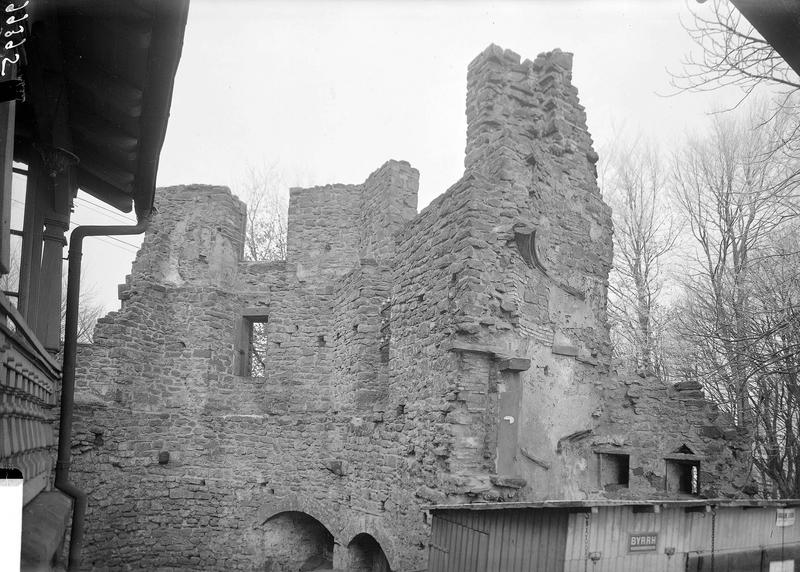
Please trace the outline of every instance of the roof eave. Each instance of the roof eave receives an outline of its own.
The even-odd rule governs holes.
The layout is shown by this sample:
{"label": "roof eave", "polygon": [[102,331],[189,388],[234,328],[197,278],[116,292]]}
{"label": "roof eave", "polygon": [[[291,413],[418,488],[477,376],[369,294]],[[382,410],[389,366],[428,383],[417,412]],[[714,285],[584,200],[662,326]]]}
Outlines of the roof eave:
{"label": "roof eave", "polygon": [[139,156],[137,170],[134,181],[133,194],[137,219],[141,220],[147,217],[152,209],[160,156],[166,134],[174,86],[174,81],[182,51],[185,30],[188,14],[189,0],[162,0],[156,4],[155,22],[150,49],[148,56],[148,81],[143,91],[143,98],[141,122],[142,128],[139,144]]}
{"label": "roof eave", "polygon": [[800,3],[795,0],[731,0],[734,5],[762,36],[773,47],[798,75],[800,75],[800,22]]}

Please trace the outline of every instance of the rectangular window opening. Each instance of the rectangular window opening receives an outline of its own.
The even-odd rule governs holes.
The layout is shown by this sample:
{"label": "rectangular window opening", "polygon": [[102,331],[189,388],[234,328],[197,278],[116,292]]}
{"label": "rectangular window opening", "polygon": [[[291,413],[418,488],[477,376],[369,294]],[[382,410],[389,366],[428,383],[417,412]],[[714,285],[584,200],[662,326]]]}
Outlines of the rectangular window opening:
{"label": "rectangular window opening", "polygon": [[239,364],[237,368],[239,375],[249,377],[266,377],[266,367],[268,336],[267,331],[268,317],[264,315],[258,315],[246,311],[242,318],[242,327],[238,351]]}
{"label": "rectangular window opening", "polygon": [[666,482],[668,492],[697,496],[700,492],[699,481],[699,476],[700,462],[688,460],[676,460],[666,459]]}
{"label": "rectangular window opening", "polygon": [[607,490],[612,490],[618,488],[628,488],[629,484],[629,455],[618,453],[597,453],[599,460],[599,464],[600,486]]}

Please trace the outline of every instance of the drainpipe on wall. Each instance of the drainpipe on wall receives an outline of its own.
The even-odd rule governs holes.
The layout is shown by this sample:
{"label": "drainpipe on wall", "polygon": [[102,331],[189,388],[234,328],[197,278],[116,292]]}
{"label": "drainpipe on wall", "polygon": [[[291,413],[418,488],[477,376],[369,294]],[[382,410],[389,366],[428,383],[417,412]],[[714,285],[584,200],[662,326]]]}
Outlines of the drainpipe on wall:
{"label": "drainpipe on wall", "polygon": [[145,231],[148,220],[143,218],[138,224],[131,226],[78,226],[72,232],[69,239],[68,274],[62,376],[62,383],[57,461],[56,466],[55,487],[74,500],[70,539],[68,568],[70,572],[78,570],[84,530],[84,521],[87,503],[87,495],[68,480],[71,461],[71,445],[76,363],[78,318],[82,248],[83,239],[88,236],[133,235],[140,234]]}

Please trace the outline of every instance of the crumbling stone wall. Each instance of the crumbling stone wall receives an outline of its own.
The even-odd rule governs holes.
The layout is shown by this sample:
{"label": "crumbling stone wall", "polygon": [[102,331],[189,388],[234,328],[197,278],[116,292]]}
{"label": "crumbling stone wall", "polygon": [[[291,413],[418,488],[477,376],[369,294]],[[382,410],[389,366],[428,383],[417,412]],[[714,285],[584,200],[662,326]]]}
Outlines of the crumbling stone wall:
{"label": "crumbling stone wall", "polygon": [[[613,370],[605,311],[608,270],[611,264],[611,217],[596,185],[595,155],[571,77],[571,55],[556,51],[523,63],[515,53],[492,46],[470,63],[467,100],[468,138],[464,177],[416,215],[417,172],[406,163],[390,160],[361,184],[291,190],[287,260],[275,263],[242,261],[244,207],[226,188],[195,185],[158,190],[157,211],[127,283],[120,288],[122,308],[99,321],[94,344],[80,348],[73,477],[90,495],[85,552],[87,567],[264,570],[298,569],[297,554],[320,556],[320,538],[274,553],[291,538],[311,538],[298,523],[319,522],[333,537],[333,565],[351,566],[354,539],[374,538],[393,570],[420,569],[427,559],[428,522],[423,506],[430,503],[600,497],[667,498],[666,456],[700,463],[701,495],[735,495],[743,485],[738,435],[694,387],[665,388],[652,379],[621,375]],[[265,376],[242,376],[243,331],[254,315],[266,321]],[[630,478],[626,486],[604,487],[599,475],[599,454],[629,454]]]}
{"label": "crumbling stone wall", "polygon": [[[603,495],[657,498],[664,495],[665,457],[687,450],[701,463],[700,484],[710,496],[734,494],[744,485],[743,452],[738,435],[709,403],[662,386],[654,379],[624,379],[613,373],[605,307],[612,248],[610,210],[603,202],[596,184],[595,155],[587,132],[584,113],[571,82],[571,55],[556,51],[522,63],[515,53],[492,47],[470,65],[467,104],[468,128],[467,171],[480,173],[489,179],[492,200],[482,211],[479,236],[488,237],[488,247],[480,250],[487,269],[473,293],[480,297],[471,328],[456,335],[468,342],[471,350],[483,348],[483,356],[507,354],[531,359],[531,368],[499,379],[497,402],[499,433],[515,433],[504,418],[510,413],[518,426],[515,437],[499,444],[496,468],[527,481],[522,495],[543,498],[576,498]],[[598,452],[630,454],[631,480],[627,488],[605,491],[598,481]]]}

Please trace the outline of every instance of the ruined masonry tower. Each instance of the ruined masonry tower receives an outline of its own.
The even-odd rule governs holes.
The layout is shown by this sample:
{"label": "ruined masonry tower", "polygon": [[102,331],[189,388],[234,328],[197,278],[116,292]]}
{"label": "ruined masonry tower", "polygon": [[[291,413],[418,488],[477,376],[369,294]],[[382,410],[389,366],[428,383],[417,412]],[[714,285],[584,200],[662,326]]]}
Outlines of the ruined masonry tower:
{"label": "ruined masonry tower", "polygon": [[611,214],[596,185],[595,155],[571,77],[571,55],[557,50],[523,62],[515,53],[491,45],[469,65],[467,104],[468,132],[464,176],[417,215],[417,171],[403,161],[389,161],[359,184],[291,190],[287,261],[251,262],[242,260],[245,208],[226,188],[195,185],[159,189],[156,214],[121,294],[122,308],[99,321],[94,340],[79,353],[74,481],[89,494],[85,554],[86,568],[155,569],[295,570],[330,565],[346,571],[417,570],[427,563],[429,524],[423,507],[435,503],[555,499],[716,497],[737,495],[743,486],[739,436],[696,387],[665,387],[655,380],[614,372],[606,318],[607,276],[612,263]]}

